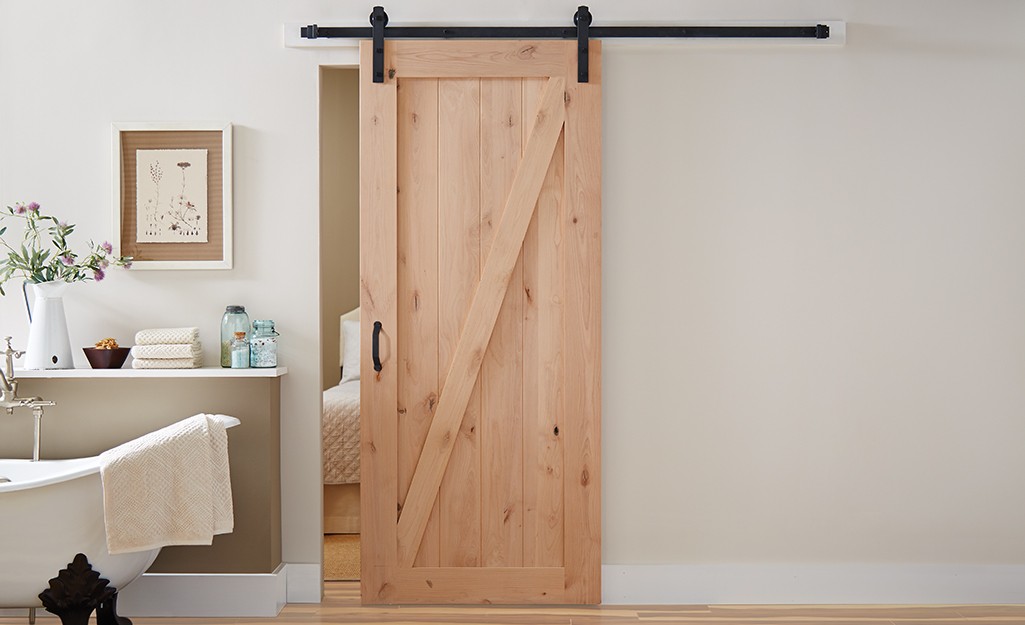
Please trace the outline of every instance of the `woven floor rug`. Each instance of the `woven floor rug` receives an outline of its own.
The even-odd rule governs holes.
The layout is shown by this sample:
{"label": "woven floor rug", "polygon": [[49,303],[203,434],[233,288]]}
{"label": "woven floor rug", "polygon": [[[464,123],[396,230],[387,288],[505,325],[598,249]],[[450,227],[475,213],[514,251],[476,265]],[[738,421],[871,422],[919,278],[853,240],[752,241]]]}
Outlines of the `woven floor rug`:
{"label": "woven floor rug", "polygon": [[360,534],[324,534],[324,573],[325,581],[343,581],[360,579]]}

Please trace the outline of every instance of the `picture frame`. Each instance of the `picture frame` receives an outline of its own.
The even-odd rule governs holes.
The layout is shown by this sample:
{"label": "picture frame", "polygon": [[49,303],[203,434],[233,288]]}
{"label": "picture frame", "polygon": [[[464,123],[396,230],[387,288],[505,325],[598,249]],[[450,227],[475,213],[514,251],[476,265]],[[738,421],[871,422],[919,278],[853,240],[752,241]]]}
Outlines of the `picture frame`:
{"label": "picture frame", "polygon": [[232,124],[227,122],[116,122],[112,124],[114,254],[133,257],[131,270],[232,269]]}

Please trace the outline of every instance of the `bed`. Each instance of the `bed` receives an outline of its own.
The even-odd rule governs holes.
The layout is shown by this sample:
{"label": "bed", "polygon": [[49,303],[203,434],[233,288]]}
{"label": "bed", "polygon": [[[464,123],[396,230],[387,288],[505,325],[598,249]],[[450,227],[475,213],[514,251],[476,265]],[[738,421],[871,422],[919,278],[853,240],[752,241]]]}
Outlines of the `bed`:
{"label": "bed", "polygon": [[340,317],[340,356],[342,375],[340,384],[323,391],[322,443],[323,447],[324,514],[324,533],[359,533],[360,430],[359,349],[359,308]]}

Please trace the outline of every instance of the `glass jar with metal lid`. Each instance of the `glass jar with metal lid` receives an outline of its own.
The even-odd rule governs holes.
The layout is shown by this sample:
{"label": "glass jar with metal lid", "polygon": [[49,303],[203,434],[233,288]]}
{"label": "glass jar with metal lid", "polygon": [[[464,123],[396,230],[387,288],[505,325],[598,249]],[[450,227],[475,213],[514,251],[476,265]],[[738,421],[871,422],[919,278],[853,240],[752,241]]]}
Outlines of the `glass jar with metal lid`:
{"label": "glass jar with metal lid", "polygon": [[232,367],[231,356],[231,342],[235,337],[235,332],[244,332],[247,339],[250,333],[250,322],[244,306],[236,305],[228,305],[222,318],[221,327],[221,367],[228,368]]}
{"label": "glass jar with metal lid", "polygon": [[253,327],[254,331],[250,341],[250,357],[251,367],[258,368],[271,368],[277,366],[277,333],[274,328],[274,320],[253,320]]}

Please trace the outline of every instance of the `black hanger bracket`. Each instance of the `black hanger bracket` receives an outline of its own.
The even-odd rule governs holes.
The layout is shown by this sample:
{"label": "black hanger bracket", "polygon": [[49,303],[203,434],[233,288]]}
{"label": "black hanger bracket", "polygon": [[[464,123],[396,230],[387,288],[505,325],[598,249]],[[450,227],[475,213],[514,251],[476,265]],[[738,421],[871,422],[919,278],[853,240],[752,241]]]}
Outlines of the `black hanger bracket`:
{"label": "black hanger bracket", "polygon": [[382,6],[375,6],[370,17],[372,27],[373,51],[373,83],[384,83],[384,31],[388,21],[388,17]]}
{"label": "black hanger bracket", "polygon": [[592,18],[587,6],[579,6],[577,12],[574,17],[574,23],[577,28],[578,62],[578,83],[587,83],[589,80],[589,28]]}

